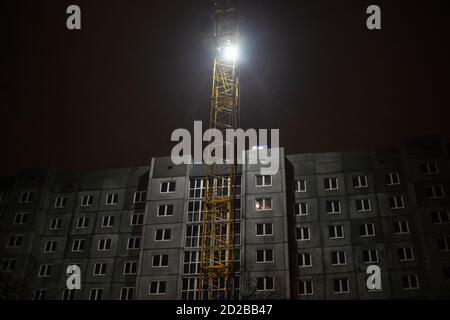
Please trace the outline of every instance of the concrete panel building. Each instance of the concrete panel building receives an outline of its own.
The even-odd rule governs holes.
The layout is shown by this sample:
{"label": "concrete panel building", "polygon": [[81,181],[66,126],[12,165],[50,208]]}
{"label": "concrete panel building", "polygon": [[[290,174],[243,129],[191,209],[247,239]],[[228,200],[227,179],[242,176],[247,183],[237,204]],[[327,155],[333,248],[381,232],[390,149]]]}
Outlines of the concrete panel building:
{"label": "concrete panel building", "polygon": [[[398,147],[345,152],[285,155],[282,148],[279,156],[280,170],[274,175],[260,175],[260,167],[256,165],[241,165],[238,170],[235,232],[235,254],[236,260],[235,297],[243,299],[425,299],[450,298],[450,164],[448,145],[438,137],[432,136],[407,140]],[[200,241],[204,190],[204,165],[174,165],[168,157],[153,158],[149,166],[71,174],[57,174],[49,168],[21,169],[16,177],[0,179],[0,287],[5,288],[1,294],[9,299],[195,299],[200,257]],[[66,290],[67,265],[80,265],[82,290]],[[366,284],[368,265],[378,265],[381,270],[382,289],[368,290]]]}

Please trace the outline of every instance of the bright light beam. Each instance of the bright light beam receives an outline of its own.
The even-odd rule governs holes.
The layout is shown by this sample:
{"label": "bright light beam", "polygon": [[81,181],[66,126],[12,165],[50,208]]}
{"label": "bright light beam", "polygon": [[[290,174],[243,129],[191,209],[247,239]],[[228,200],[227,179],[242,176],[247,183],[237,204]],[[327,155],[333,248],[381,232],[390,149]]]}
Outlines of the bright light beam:
{"label": "bright light beam", "polygon": [[238,54],[238,50],[237,46],[232,45],[228,45],[224,47],[223,52],[223,57],[228,60],[235,61],[233,60],[237,59]]}

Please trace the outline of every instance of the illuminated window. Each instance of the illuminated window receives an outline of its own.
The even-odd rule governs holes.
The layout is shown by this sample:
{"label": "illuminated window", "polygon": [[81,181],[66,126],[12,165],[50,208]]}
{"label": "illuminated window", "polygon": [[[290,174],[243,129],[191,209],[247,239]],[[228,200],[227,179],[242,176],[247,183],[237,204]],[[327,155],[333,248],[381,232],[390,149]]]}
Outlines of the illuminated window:
{"label": "illuminated window", "polygon": [[272,210],[272,199],[270,198],[264,198],[262,199],[255,199],[255,210],[258,211]]}

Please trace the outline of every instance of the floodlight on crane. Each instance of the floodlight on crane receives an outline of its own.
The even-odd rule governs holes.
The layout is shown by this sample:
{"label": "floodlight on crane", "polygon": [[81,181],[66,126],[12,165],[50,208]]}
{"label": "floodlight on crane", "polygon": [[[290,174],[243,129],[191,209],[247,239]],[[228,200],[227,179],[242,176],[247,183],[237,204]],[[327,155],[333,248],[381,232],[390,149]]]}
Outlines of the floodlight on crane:
{"label": "floodlight on crane", "polygon": [[224,48],[223,46],[220,51],[222,52],[224,58],[229,61],[234,61],[237,59],[238,55],[238,46],[236,45],[227,44]]}

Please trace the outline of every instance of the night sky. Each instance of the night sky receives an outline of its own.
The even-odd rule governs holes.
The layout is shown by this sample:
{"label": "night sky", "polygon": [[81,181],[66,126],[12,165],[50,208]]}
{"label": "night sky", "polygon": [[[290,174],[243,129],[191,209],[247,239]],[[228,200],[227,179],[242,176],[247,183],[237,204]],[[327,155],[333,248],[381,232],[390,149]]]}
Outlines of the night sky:
{"label": "night sky", "polygon": [[[58,171],[112,168],[148,165],[151,157],[171,155],[170,133],[177,128],[192,129],[194,120],[208,120],[210,105],[212,55],[202,47],[200,32],[202,19],[212,11],[208,0],[163,1],[135,0],[69,0],[34,1],[10,0],[0,3],[1,52],[0,61],[0,126],[1,140],[0,175],[12,175],[18,168],[39,165],[54,166]],[[240,62],[241,106],[241,128],[280,128],[282,146],[290,153],[336,151],[398,144],[403,138],[436,133],[450,140],[449,112],[450,78],[450,10],[449,1],[368,1],[308,0],[287,1],[237,0],[244,20]],[[80,5],[82,12],[82,31],[71,31],[66,28],[66,7],[71,4]],[[371,4],[380,5],[382,12],[382,30],[370,31],[366,28],[366,7]]]}

